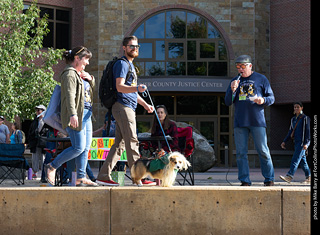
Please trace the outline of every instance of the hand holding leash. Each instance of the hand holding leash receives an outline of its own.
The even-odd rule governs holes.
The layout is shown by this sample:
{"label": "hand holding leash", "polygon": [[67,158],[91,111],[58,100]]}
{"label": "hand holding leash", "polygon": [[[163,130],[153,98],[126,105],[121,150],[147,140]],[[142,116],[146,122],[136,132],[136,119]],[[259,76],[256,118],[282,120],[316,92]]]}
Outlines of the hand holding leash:
{"label": "hand holding leash", "polygon": [[144,84],[141,84],[137,86],[137,91],[141,93],[144,93],[147,88]]}

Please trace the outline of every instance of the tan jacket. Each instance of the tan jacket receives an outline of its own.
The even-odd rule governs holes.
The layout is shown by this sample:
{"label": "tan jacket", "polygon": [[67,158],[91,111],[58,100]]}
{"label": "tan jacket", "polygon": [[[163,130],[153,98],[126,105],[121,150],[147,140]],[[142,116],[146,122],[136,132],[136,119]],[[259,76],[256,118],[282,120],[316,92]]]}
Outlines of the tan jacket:
{"label": "tan jacket", "polygon": [[[82,129],[82,123],[84,107],[84,86],[83,82],[81,78],[75,69],[71,65],[67,65],[64,70],[61,74],[61,114],[62,128],[69,127],[74,130],[79,131]],[[78,116],[79,125],[76,129],[70,126],[70,118],[73,114]],[[91,100],[93,100],[92,96],[93,94],[93,89],[95,85],[95,81],[94,76],[92,80],[93,81],[89,81],[90,87]]]}

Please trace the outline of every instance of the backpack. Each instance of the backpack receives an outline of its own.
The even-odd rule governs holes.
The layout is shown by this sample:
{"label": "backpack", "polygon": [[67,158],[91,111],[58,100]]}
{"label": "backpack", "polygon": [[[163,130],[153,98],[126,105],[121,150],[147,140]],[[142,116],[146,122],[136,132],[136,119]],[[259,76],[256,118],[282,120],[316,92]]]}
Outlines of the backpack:
{"label": "backpack", "polygon": [[116,102],[117,98],[117,92],[116,88],[114,84],[113,73],[113,67],[115,63],[119,60],[121,60],[126,61],[129,67],[129,71],[126,77],[125,83],[127,81],[132,73],[132,69],[127,59],[123,58],[114,57],[113,60],[108,62],[101,78],[99,86],[99,96],[101,103],[101,105],[105,107],[110,111],[111,111],[112,105]]}
{"label": "backpack", "polygon": [[25,134],[21,129],[20,131],[22,135],[22,143],[24,144],[26,140],[26,138]]}
{"label": "backpack", "polygon": [[101,103],[101,105],[105,107],[109,110],[108,115],[108,123],[106,133],[107,137],[109,134],[111,123],[111,112],[113,104],[116,102],[117,98],[117,92],[115,84],[114,86],[113,71],[113,67],[115,63],[119,60],[124,60],[122,61],[128,62],[127,63],[129,67],[129,71],[126,77],[125,82],[127,82],[130,76],[133,72],[128,60],[127,59],[122,57],[123,58],[114,57],[113,60],[108,62],[101,78],[99,86],[99,96]]}
{"label": "backpack", "polygon": [[15,138],[15,142],[18,143],[19,143],[19,136],[23,137],[21,139],[21,143],[24,144],[26,139],[25,133],[21,130],[17,130],[16,133]]}

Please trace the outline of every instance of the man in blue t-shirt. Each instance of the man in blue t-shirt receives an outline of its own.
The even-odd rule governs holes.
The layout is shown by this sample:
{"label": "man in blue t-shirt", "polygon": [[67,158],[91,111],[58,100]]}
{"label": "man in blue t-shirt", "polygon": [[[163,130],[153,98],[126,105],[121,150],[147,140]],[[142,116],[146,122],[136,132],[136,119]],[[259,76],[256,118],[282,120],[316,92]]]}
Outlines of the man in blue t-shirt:
{"label": "man in blue t-shirt", "polygon": [[274,169],[269,149],[267,145],[266,124],[264,114],[264,106],[269,106],[273,104],[275,99],[271,87],[267,78],[263,75],[253,71],[251,57],[247,55],[241,55],[236,60],[236,66],[240,75],[234,78],[233,78],[226,92],[225,99],[225,104],[229,106],[234,104],[235,108],[234,121],[234,136],[236,148],[236,154],[238,170],[238,178],[241,182],[241,186],[250,186],[249,168],[247,152],[248,152],[248,142],[249,132],[252,135],[257,152],[259,156],[262,174],[265,177],[264,186],[274,186]]}
{"label": "man in blue t-shirt", "polygon": [[[116,102],[112,107],[112,114],[116,121],[116,128],[115,141],[109,152],[108,156],[99,173],[96,182],[103,185],[110,186],[118,186],[119,184],[113,181],[111,177],[111,171],[120,158],[121,148],[120,143],[124,139],[128,163],[130,169],[134,162],[140,158],[139,149],[139,145],[136,128],[136,118],[135,111],[138,103],[141,105],[150,113],[154,112],[153,107],[145,102],[138,93],[142,93],[146,90],[146,86],[142,84],[137,85],[137,77],[134,65],[132,63],[134,59],[139,55],[139,47],[137,37],[133,36],[125,37],[122,44],[123,45],[124,55],[123,60],[118,60],[113,67],[113,75],[118,93]],[[155,184],[154,182],[148,181],[144,181],[143,184]],[[131,73],[128,79],[126,81],[127,73]]]}

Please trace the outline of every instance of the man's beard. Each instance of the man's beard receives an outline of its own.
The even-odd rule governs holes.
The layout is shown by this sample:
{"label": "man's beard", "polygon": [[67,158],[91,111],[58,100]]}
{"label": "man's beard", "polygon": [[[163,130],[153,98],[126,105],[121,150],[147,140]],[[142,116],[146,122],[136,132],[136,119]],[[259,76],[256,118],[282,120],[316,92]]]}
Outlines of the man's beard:
{"label": "man's beard", "polygon": [[132,58],[135,58],[139,56],[139,51],[130,51],[126,53],[128,54],[127,55]]}

